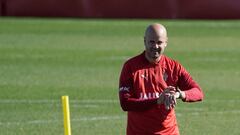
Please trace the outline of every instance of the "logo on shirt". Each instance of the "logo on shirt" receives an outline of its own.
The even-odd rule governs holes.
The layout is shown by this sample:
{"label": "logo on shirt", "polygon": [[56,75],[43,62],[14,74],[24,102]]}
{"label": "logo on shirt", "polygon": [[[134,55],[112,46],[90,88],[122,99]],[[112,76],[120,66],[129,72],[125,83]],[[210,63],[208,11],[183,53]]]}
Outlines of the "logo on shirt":
{"label": "logo on shirt", "polygon": [[140,76],[146,80],[148,80],[148,76],[145,70],[144,74],[140,74],[142,75]]}
{"label": "logo on shirt", "polygon": [[140,95],[139,99],[148,99],[155,98],[159,98],[160,94],[161,93],[155,92],[151,92],[145,93],[141,92]]}
{"label": "logo on shirt", "polygon": [[120,86],[119,91],[128,91],[129,92],[130,87],[121,87]]}
{"label": "logo on shirt", "polygon": [[141,77],[147,80],[147,77],[143,74],[142,73]]}

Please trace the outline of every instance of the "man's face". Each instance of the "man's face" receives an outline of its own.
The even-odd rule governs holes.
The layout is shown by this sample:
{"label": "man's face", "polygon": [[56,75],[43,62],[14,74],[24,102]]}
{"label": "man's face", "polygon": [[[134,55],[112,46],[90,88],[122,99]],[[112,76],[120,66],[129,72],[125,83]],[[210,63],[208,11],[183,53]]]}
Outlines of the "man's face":
{"label": "man's face", "polygon": [[157,60],[163,53],[165,48],[167,45],[167,37],[160,37],[157,35],[149,35],[144,38],[145,47],[146,55],[153,60]]}

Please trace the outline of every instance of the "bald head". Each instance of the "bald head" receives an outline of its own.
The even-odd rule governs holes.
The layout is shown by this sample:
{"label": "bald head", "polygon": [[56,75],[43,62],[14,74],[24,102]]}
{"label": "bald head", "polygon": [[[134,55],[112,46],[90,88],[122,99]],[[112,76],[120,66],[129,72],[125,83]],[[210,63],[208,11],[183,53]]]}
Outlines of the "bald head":
{"label": "bald head", "polygon": [[157,62],[161,59],[160,58],[164,51],[166,46],[167,46],[167,34],[166,29],[163,25],[155,23],[148,26],[145,32],[144,42],[145,44],[145,55],[147,59],[151,62]]}
{"label": "bald head", "polygon": [[163,25],[156,23],[149,25],[146,30],[145,33],[145,37],[152,36],[153,36],[156,37],[154,36],[165,38],[167,38],[167,33],[166,29]]}

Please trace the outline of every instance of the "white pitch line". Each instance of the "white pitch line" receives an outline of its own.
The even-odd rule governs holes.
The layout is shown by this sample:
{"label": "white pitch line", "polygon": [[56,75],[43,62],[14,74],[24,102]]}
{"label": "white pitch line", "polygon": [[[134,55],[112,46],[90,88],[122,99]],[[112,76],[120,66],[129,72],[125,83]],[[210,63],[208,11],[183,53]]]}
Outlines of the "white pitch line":
{"label": "white pitch line", "polygon": [[209,99],[202,101],[207,103],[208,102],[218,102],[231,103],[236,103],[240,102],[240,99],[230,99],[232,100],[224,99]]}
{"label": "white pitch line", "polygon": [[71,120],[75,122],[82,121],[94,121],[98,120],[96,121],[101,120],[111,120],[122,119],[126,116],[104,116],[100,117],[88,117],[77,119],[76,119]]}
{"label": "white pitch line", "polygon": [[[30,121],[22,121],[4,122],[0,122],[0,126],[13,126],[24,125],[35,124],[37,125],[44,124],[59,123],[63,121],[61,120],[32,120]],[[92,121],[109,120],[113,120],[122,119],[126,118],[126,115],[121,115],[123,116],[105,116],[93,117],[89,117],[75,118],[71,119],[72,122],[87,121]],[[184,115],[193,115],[197,116],[206,114],[213,115],[223,115],[228,113],[239,114],[240,114],[240,110],[228,110],[224,111],[206,112],[199,113],[201,112],[182,113],[177,112],[176,115],[180,117]]]}
{"label": "white pitch line", "polygon": [[70,102],[75,103],[117,103],[120,101],[118,100],[104,99],[91,99],[93,100],[90,99],[88,100],[74,100]]}
{"label": "white pitch line", "polygon": [[[33,104],[42,104],[55,103],[59,103],[61,102],[60,98],[59,100],[53,100],[43,99],[39,99],[33,100],[35,99],[30,100],[32,99],[27,100],[21,99],[1,99],[0,102],[0,104],[22,104],[26,103]],[[73,103],[116,103],[120,102],[118,100],[104,99],[94,99],[90,100],[91,99],[87,100],[71,100],[68,102]]]}
{"label": "white pitch line", "polygon": [[99,108],[101,106],[97,105],[89,104],[79,105],[73,104],[75,105],[71,105],[70,107],[77,108]]}
{"label": "white pitch line", "polygon": [[[70,108],[100,108],[101,106],[100,105],[90,104],[72,104],[71,103]],[[58,107],[62,107],[62,105],[60,104],[55,105]]]}
{"label": "white pitch line", "polygon": [[55,100],[44,100],[46,99],[38,100],[31,100],[17,99],[2,99],[1,101],[0,99],[0,103],[3,104],[13,104],[11,103],[16,104],[23,104],[27,103],[36,104],[51,103],[55,103],[60,102],[60,98],[59,101]]}
{"label": "white pitch line", "polygon": [[[33,104],[42,104],[57,103],[61,103],[61,102],[60,98],[59,100],[54,99],[56,100],[42,99],[31,99],[27,100],[23,99],[0,99],[0,104],[26,104],[24,103]],[[68,101],[71,103],[90,103],[88,104],[95,103],[119,103],[119,100],[109,99],[92,99],[84,100],[78,99],[80,100],[75,99],[73,100]],[[240,102],[240,99],[234,99],[230,100],[226,99],[208,99],[203,101],[205,103],[219,102],[234,103]]]}
{"label": "white pitch line", "polygon": [[109,61],[122,60],[126,60],[130,58],[132,56],[113,56],[111,57],[106,57],[98,58],[98,60],[104,61],[109,60],[107,61],[111,60]]}
{"label": "white pitch line", "polygon": [[225,111],[221,111],[207,112],[198,112],[184,113],[176,112],[176,115],[181,117],[182,116],[187,115],[191,115],[198,116],[207,114],[210,115],[224,115],[229,113],[234,114],[240,114],[240,110],[227,110]]}
{"label": "white pitch line", "polygon": [[[60,123],[64,121],[61,120],[33,120],[29,121],[23,121],[19,122],[21,121],[9,122],[0,122],[0,126],[12,126],[17,125],[15,126],[22,125],[27,125],[32,124],[30,125],[34,124],[38,125],[43,124]],[[71,119],[72,122],[87,121],[93,121],[108,120],[113,120],[122,119],[126,117],[124,116],[101,116],[97,117],[83,117],[78,119],[74,118],[76,119]]]}

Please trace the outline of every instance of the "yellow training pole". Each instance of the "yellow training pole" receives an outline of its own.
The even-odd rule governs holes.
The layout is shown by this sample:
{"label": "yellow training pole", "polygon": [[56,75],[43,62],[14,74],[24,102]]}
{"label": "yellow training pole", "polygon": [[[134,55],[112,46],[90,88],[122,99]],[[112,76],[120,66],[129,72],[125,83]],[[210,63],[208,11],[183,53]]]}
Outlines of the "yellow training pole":
{"label": "yellow training pole", "polygon": [[64,123],[64,128],[65,134],[63,135],[71,135],[71,131],[70,120],[70,115],[69,104],[69,100],[68,96],[62,96],[62,103],[63,109]]}

